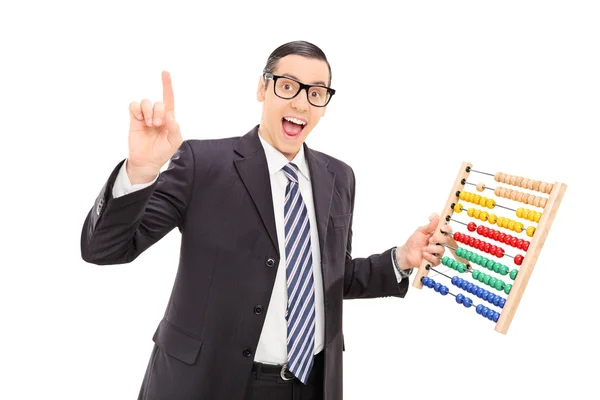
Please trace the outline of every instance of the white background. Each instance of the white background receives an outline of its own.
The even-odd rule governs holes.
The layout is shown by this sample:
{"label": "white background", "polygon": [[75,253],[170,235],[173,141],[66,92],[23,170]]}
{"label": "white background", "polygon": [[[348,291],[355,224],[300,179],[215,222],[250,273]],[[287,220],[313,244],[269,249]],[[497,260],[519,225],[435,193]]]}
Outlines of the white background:
{"label": "white background", "polygon": [[528,396],[593,399],[598,368],[598,268],[597,180],[600,91],[600,13],[595,1],[494,1],[347,2],[329,5],[318,2],[221,2],[127,1],[114,2],[15,2],[1,7],[0,24],[2,145],[4,168],[1,202],[3,232],[0,286],[1,316],[0,399],[136,399],[152,346],[151,337],[166,307],[176,270],[180,237],[176,229],[130,264],[99,267],[80,259],[80,227],[114,165],[127,156],[128,103],[145,97],[161,100],[161,70],[172,72],[178,118],[186,140],[244,135],[259,121],[261,109],[255,99],[256,83],[270,52],[290,40],[309,40],[323,49],[331,62],[336,93],[325,117],[307,140],[308,145],[350,163],[357,175],[357,191],[354,225],[354,257],[367,256],[401,243],[433,212],[441,211],[461,162],[468,161],[479,169],[567,183],[568,189],[507,336],[495,332],[493,323],[430,290],[411,289],[406,298],[345,301],[344,398],[502,399]]}

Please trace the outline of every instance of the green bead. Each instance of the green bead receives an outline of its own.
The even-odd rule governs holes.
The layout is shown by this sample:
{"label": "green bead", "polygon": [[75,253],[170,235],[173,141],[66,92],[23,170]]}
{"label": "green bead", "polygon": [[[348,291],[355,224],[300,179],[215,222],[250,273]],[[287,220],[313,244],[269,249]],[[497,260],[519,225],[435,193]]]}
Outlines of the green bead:
{"label": "green bead", "polygon": [[459,263],[458,269],[457,269],[459,273],[464,273],[466,268],[465,264]]}
{"label": "green bead", "polygon": [[478,277],[478,281],[482,282],[483,284],[484,279],[487,275],[485,273],[481,272]]}
{"label": "green bead", "polygon": [[489,284],[489,281],[491,277],[492,276],[486,275],[483,280],[483,283],[487,285]]}
{"label": "green bead", "polygon": [[491,287],[495,287],[495,283],[499,280],[497,278],[491,277],[488,283],[489,286]]}
{"label": "green bead", "polygon": [[457,262],[459,261],[453,260],[451,262],[451,268],[455,270],[457,269],[459,263]]}
{"label": "green bead", "polygon": [[473,262],[476,264],[481,265],[482,265],[482,263],[483,257],[479,255],[478,254]]}
{"label": "green bead", "polygon": [[502,276],[506,276],[508,273],[509,268],[505,265],[501,265],[499,271],[499,272]]}
{"label": "green bead", "polygon": [[515,280],[518,273],[518,270],[517,269],[513,269],[510,273],[510,278],[513,280]]}
{"label": "green bead", "polygon": [[505,284],[502,280],[498,279],[496,282],[494,288],[500,291],[502,291],[504,288]]}
{"label": "green bead", "polygon": [[456,256],[461,257],[462,259],[463,255],[463,248],[459,247],[457,247],[455,252]]}
{"label": "green bead", "polygon": [[466,255],[467,255],[466,259],[470,261],[473,261],[473,259],[475,255],[473,252],[469,251],[468,250]]}
{"label": "green bead", "polygon": [[504,288],[504,292],[507,294],[509,294],[512,288],[512,284],[506,284]]}
{"label": "green bead", "polygon": [[478,280],[478,276],[480,275],[480,271],[476,270],[473,270],[472,273],[472,278],[476,280]]}
{"label": "green bead", "polygon": [[500,266],[502,265],[496,262],[494,262],[494,264],[492,268],[493,271],[497,273],[499,272],[499,270]]}

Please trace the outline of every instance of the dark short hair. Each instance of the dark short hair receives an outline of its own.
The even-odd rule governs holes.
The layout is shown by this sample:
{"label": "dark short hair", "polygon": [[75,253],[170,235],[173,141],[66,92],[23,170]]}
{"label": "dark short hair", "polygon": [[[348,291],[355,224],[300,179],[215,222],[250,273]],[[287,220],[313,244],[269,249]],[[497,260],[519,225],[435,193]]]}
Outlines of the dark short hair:
{"label": "dark short hair", "polygon": [[[263,74],[268,73],[273,73],[273,72],[277,65],[278,60],[289,55],[298,55],[323,61],[325,61],[328,67],[329,75],[329,81],[328,86],[330,86],[332,77],[331,67],[323,51],[315,45],[306,41],[292,41],[294,42],[289,42],[280,46],[271,53],[263,70]],[[268,84],[267,80],[266,84]]]}

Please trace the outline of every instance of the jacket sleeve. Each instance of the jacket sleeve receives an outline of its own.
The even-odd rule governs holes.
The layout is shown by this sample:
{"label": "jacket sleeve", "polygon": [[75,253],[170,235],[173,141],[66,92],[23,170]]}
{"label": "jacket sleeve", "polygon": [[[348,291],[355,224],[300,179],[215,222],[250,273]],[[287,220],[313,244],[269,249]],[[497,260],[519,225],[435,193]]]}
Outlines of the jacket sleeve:
{"label": "jacket sleeve", "polygon": [[393,248],[388,249],[380,254],[374,254],[365,258],[352,258],[352,228],[355,194],[355,175],[351,169],[351,196],[352,216],[350,221],[347,244],[346,255],[344,279],[344,299],[369,298],[387,297],[391,296],[404,298],[408,290],[409,280],[407,276],[399,282],[395,273],[391,253]]}
{"label": "jacket sleeve", "polygon": [[157,179],[149,186],[131,193],[115,198],[112,193],[116,178],[125,160],[121,161],[115,168],[102,188],[84,222],[81,234],[81,257],[87,262],[99,265],[119,264],[128,263],[136,259],[140,254],[167,234],[176,226],[181,230],[185,214],[190,201],[194,179],[194,156],[189,142],[185,140],[172,157],[166,170],[160,173]]}

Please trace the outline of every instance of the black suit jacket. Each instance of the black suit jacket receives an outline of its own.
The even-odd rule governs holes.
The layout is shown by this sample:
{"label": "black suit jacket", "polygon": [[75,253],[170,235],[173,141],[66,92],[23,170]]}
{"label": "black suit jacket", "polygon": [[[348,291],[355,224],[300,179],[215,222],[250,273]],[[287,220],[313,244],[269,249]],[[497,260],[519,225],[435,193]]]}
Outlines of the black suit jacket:
{"label": "black suit jacket", "polygon": [[[81,255],[86,262],[102,265],[129,263],[177,226],[182,235],[178,269],[169,302],[153,337],[154,345],[138,399],[156,400],[221,399],[242,400],[250,377],[254,355],[267,311],[278,267],[280,258],[267,162],[256,127],[243,136],[210,140],[185,140],[172,157],[167,168],[151,186],[115,199],[111,190],[124,159],[114,169],[98,196],[84,223],[81,236]],[[389,296],[404,297],[408,287],[408,278],[398,284],[391,261],[391,250],[365,258],[352,258],[351,251],[355,179],[352,169],[341,161],[303,145],[310,171],[321,253],[325,308],[325,354],[324,399],[342,400],[342,353],[343,349],[342,316],[342,299],[385,297]]]}

